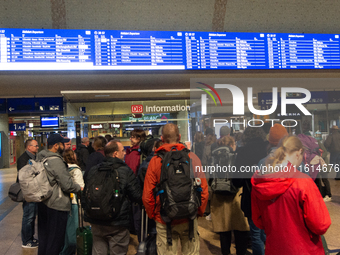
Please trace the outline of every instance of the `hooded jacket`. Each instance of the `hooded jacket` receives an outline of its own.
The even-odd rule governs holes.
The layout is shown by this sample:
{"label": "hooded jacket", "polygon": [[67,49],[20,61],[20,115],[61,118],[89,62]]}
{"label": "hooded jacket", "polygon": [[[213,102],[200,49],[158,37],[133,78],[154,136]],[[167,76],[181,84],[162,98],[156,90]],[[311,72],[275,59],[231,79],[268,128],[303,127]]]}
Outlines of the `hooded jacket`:
{"label": "hooded jacket", "polygon": [[[161,169],[162,165],[160,157],[154,156],[151,160],[148,167],[145,178],[143,194],[143,202],[146,211],[149,217],[163,224],[165,224],[161,217],[160,212],[161,207],[159,195],[158,197],[157,195],[156,202],[154,196],[154,190],[156,186],[160,181]],[[205,173],[201,172],[194,172],[195,177],[201,178],[201,186],[202,190],[201,197],[201,205],[198,209],[198,215],[203,216],[208,200],[209,195],[208,190],[207,182],[205,178]],[[182,144],[164,144],[155,151],[156,153],[162,150],[166,151],[170,151],[174,146],[178,150],[182,150],[186,147]],[[196,165],[197,166],[201,167],[201,163],[198,157],[193,153],[189,153],[189,156],[193,165],[193,169],[196,169]],[[180,220],[173,220],[172,225],[180,224],[184,223],[188,221],[187,219],[182,219]]]}
{"label": "hooded jacket", "polygon": [[138,170],[140,166],[140,158],[141,154],[140,151],[139,144],[127,149],[126,152],[125,161],[127,165],[131,168],[135,175],[137,175]]}
{"label": "hooded jacket", "polygon": [[286,255],[286,254],[295,255],[311,254],[312,255],[325,254],[320,236],[326,232],[331,223],[330,215],[317,187],[311,178],[305,174],[298,171],[295,167],[288,163],[286,172],[268,173],[262,176],[259,172],[255,173],[251,180],[253,186],[252,191],[252,220],[257,227],[264,229],[267,236],[265,254]]}
{"label": "hooded jacket", "polygon": [[44,150],[37,154],[37,160],[41,160],[46,157],[52,157],[46,160],[45,167],[48,179],[53,189],[51,197],[43,201],[46,206],[52,209],[60,211],[70,211],[71,205],[70,193],[76,193],[80,191],[80,186],[74,183],[68,170],[68,166],[66,162],[62,158],[59,154],[52,152],[48,150]]}

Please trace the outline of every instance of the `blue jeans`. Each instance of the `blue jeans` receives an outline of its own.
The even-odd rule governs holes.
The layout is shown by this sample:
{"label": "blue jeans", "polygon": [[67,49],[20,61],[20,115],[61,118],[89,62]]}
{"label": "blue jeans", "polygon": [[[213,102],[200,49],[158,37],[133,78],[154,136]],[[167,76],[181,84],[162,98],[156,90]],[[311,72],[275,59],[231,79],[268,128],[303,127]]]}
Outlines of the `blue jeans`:
{"label": "blue jeans", "polygon": [[[334,153],[334,152],[330,154],[330,164],[334,164],[333,165],[332,169],[336,169],[335,164],[338,164],[337,168],[339,168],[340,166],[339,167],[340,161],[340,153]],[[340,178],[340,172],[337,172],[336,177],[336,178]]]}
{"label": "blue jeans", "polygon": [[36,217],[37,207],[36,203],[32,202],[28,202],[24,201],[23,204],[23,212],[22,225],[21,236],[22,240],[22,244],[25,245],[28,243],[33,241],[33,238],[35,230],[35,219]]}
{"label": "blue jeans", "polygon": [[252,249],[253,255],[264,255],[264,243],[266,239],[266,234],[265,236],[264,230],[257,228],[251,219],[248,218],[248,222],[249,224],[251,237],[252,243]]}

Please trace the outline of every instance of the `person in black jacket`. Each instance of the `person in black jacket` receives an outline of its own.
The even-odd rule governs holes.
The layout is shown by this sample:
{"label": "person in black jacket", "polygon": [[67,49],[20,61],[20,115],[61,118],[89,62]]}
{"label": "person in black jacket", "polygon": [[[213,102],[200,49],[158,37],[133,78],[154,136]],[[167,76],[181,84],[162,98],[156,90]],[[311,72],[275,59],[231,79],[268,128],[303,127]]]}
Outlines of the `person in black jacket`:
{"label": "person in black jacket", "polygon": [[[242,137],[243,147],[239,147],[235,162],[235,165],[238,172],[241,173],[241,168],[248,167],[257,166],[259,161],[267,155],[267,149],[268,143],[265,139],[266,135],[261,127],[247,127],[244,132]],[[261,234],[259,229],[254,225],[252,221],[251,206],[251,192],[252,186],[250,180],[254,172],[249,172],[247,173],[242,173],[242,176],[237,176],[238,178],[233,178],[233,184],[237,187],[243,187],[243,192],[241,200],[241,208],[248,220],[252,242],[253,255],[264,254],[264,242],[260,239]]]}
{"label": "person in black jacket", "polygon": [[[32,202],[28,202],[24,201],[23,203],[23,207],[22,230],[21,229],[22,246],[24,248],[33,248],[38,246],[38,240],[34,239],[34,234],[36,213],[37,209],[36,203]],[[25,143],[25,152],[18,158],[17,163],[17,169],[18,171],[27,164],[30,159],[35,161],[36,157],[36,154],[39,148],[37,140],[29,139]],[[19,180],[17,176],[17,183]]]}
{"label": "person in black jacket", "polygon": [[81,139],[81,144],[79,144],[77,149],[76,152],[78,164],[82,171],[85,172],[87,164],[87,163],[89,156],[89,152],[88,147],[90,143],[88,136]]}
{"label": "person in black jacket", "polygon": [[96,136],[93,142],[92,147],[94,148],[95,152],[91,153],[88,158],[86,165],[86,169],[84,175],[84,179],[86,179],[88,173],[93,166],[95,166],[103,161],[105,158],[104,148],[107,143],[107,140],[102,136]]}
{"label": "person in black jacket", "polygon": [[[130,216],[131,204],[130,200],[137,203],[142,204],[142,190],[133,172],[124,162],[125,151],[123,146],[120,142],[112,141],[105,146],[104,150],[106,157],[100,166],[110,166],[118,171],[120,194],[122,194],[122,198],[121,208],[118,216],[109,221],[96,220],[85,216],[85,221],[91,222],[93,237],[93,244],[92,255],[107,254],[108,248],[110,249],[110,254],[127,254],[130,237],[129,229],[130,223]],[[95,178],[94,175],[97,169],[93,167],[88,174],[87,178],[85,181],[85,188],[90,178]]]}

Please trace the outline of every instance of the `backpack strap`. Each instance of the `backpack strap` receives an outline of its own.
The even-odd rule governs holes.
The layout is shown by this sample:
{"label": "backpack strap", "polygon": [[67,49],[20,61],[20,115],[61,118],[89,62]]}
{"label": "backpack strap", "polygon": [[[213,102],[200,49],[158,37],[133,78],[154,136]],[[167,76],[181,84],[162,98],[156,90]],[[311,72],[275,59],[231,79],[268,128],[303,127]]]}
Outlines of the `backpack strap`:
{"label": "backpack strap", "polygon": [[190,219],[189,222],[189,239],[191,242],[194,237],[194,220]]}
{"label": "backpack strap", "polygon": [[167,242],[171,247],[172,245],[172,238],[171,225],[171,221],[166,223],[167,229]]}

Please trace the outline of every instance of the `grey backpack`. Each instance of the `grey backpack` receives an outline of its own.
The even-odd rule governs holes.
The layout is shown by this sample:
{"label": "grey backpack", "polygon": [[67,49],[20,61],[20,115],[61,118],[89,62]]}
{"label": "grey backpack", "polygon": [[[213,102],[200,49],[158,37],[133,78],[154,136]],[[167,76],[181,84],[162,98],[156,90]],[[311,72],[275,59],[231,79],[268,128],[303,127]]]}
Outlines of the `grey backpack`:
{"label": "grey backpack", "polygon": [[49,198],[52,194],[53,187],[51,186],[47,176],[47,173],[44,165],[48,159],[53,158],[58,158],[56,155],[51,157],[47,157],[42,160],[37,162],[33,160],[29,160],[29,163],[19,170],[19,181],[22,193],[26,202],[41,202]]}
{"label": "grey backpack", "polygon": [[[233,195],[237,194],[238,190],[233,184],[231,179],[232,179],[231,173],[227,171],[225,172],[215,173],[215,176],[216,175],[211,184],[211,188],[214,193],[218,194],[229,195]],[[234,165],[235,157],[235,153],[231,152],[229,147],[225,146],[216,149],[212,151],[211,165],[214,166],[219,165],[221,168],[225,166],[225,167]]]}

